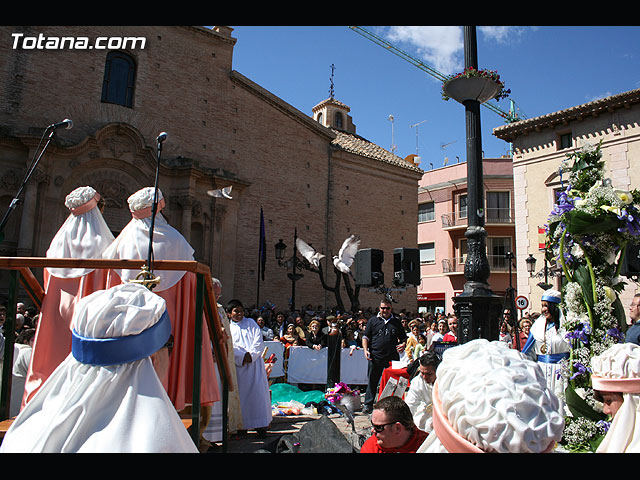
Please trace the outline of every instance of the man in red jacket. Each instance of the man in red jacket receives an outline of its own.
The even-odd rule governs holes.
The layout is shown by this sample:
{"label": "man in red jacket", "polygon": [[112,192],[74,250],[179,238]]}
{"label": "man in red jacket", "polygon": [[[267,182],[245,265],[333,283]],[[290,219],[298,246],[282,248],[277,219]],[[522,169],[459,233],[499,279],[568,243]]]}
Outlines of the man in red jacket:
{"label": "man in red jacket", "polygon": [[374,406],[371,418],[372,428],[372,435],[368,438],[360,449],[360,453],[415,453],[427,437],[427,433],[417,428],[408,405],[399,397],[391,396],[380,399]]}

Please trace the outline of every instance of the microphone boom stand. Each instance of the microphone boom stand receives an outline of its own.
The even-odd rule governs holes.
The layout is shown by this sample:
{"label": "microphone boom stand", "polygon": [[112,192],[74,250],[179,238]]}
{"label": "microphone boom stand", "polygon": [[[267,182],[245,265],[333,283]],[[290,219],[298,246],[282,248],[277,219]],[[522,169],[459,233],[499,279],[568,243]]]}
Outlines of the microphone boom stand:
{"label": "microphone boom stand", "polygon": [[49,126],[44,133],[51,128],[51,130],[46,143],[38,156],[32,162],[15,196],[11,202],[0,224],[0,241],[4,241],[4,229],[8,221],[10,215],[16,208],[19,202],[19,198],[34,171],[54,137],[56,129]]}
{"label": "microphone boom stand", "polygon": [[157,159],[155,177],[151,219],[149,235],[148,256],[147,263],[143,266],[141,271],[136,278],[143,277],[141,281],[145,286],[151,290],[156,287],[160,280],[160,277],[154,277],[153,272],[153,242],[154,228],[158,205],[158,191],[160,163],[162,144],[166,138],[166,133],[162,132],[157,138]]}

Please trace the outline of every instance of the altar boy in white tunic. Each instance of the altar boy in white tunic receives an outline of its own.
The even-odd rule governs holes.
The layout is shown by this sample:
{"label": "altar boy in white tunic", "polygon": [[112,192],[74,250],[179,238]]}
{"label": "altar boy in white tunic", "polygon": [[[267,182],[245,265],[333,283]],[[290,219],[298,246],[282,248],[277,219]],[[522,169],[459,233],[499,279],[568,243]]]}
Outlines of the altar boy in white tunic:
{"label": "altar boy in white tunic", "polygon": [[269,387],[263,358],[264,344],[260,328],[254,320],[244,317],[244,308],[239,300],[231,300],[227,305],[227,313],[231,321],[230,326],[233,342],[234,354],[242,413],[242,420],[243,428],[247,430],[256,430],[260,436],[264,435],[272,419]]}

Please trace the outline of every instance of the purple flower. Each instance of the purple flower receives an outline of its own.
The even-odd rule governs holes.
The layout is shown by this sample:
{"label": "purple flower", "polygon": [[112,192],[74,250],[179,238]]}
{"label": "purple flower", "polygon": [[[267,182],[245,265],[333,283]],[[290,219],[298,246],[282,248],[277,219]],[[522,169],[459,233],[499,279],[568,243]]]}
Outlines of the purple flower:
{"label": "purple flower", "polygon": [[619,220],[625,222],[623,226],[618,228],[618,231],[622,233],[627,232],[635,236],[640,234],[640,223],[638,220],[639,215],[636,209],[632,206],[628,206],[626,209],[622,209],[620,215],[617,216]]}
{"label": "purple flower", "polygon": [[624,341],[625,337],[624,333],[619,330],[619,329],[614,327],[606,331],[605,338],[610,337],[620,342]]}
{"label": "purple flower", "polygon": [[568,194],[571,189],[571,185],[568,185],[566,189],[557,195],[557,200],[553,207],[551,214],[553,216],[562,216],[563,214],[572,210],[575,208],[574,204],[575,200],[571,198]]}
{"label": "purple flower", "polygon": [[572,380],[581,375],[591,371],[591,370],[579,362],[577,362],[573,365],[576,372],[569,378]]}
{"label": "purple flower", "polygon": [[576,331],[568,332],[565,336],[565,338],[578,340],[580,341],[585,345],[587,345],[589,340],[588,339],[587,333],[585,330],[581,329]]}

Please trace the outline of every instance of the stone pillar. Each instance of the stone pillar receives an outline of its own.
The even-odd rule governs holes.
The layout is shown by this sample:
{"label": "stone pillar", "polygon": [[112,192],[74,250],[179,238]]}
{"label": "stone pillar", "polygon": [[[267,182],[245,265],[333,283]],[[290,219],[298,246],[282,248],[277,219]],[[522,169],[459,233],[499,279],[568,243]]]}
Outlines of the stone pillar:
{"label": "stone pillar", "polygon": [[178,203],[182,210],[181,225],[181,232],[187,241],[190,242],[191,233],[192,213],[192,209],[194,202],[194,198],[189,195],[182,195],[177,199]]}
{"label": "stone pillar", "polygon": [[33,244],[37,215],[36,209],[37,205],[37,196],[38,184],[44,180],[44,175],[39,170],[35,170],[25,186],[23,197],[19,200],[22,202],[22,211],[19,230],[19,234],[17,248],[16,252],[17,256],[33,256],[34,252],[34,246]]}

